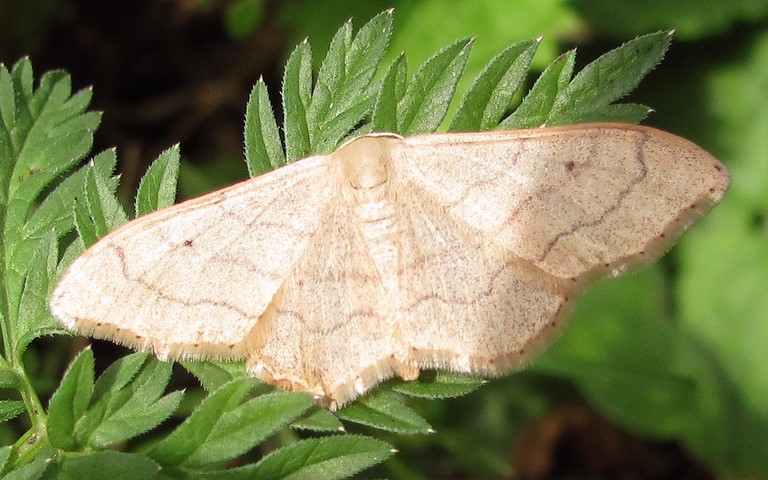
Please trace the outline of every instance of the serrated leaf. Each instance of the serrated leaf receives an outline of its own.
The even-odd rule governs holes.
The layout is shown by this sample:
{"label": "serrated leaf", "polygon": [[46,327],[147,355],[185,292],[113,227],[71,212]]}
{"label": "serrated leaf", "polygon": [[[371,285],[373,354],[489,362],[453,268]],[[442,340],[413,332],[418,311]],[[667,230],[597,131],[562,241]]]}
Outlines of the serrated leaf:
{"label": "serrated leaf", "polygon": [[575,50],[569,50],[548,65],[536,81],[519,106],[506,118],[499,124],[498,129],[510,129],[533,128],[541,126],[545,124],[559,95],[568,85],[572,76],[575,63]]}
{"label": "serrated leaf", "polygon": [[137,454],[112,451],[101,451],[85,455],[63,459],[56,473],[56,480],[101,480],[108,479],[131,480],[147,480],[159,477],[160,467],[153,461],[145,456]]}
{"label": "serrated leaf", "polygon": [[285,164],[285,153],[282,146],[277,125],[265,82],[260,78],[252,90],[247,104],[244,131],[245,154],[249,175],[254,177]]}
{"label": "serrated leaf", "polygon": [[310,153],[310,140],[307,122],[307,110],[311,96],[312,75],[311,66],[311,50],[309,44],[305,41],[297,46],[291,54],[287,62],[283,78],[282,93],[284,118],[285,148],[286,161],[289,162],[305,156]]}
{"label": "serrated leaf", "polygon": [[0,423],[8,421],[20,415],[25,412],[25,406],[23,402],[18,400],[0,400]]}
{"label": "serrated leaf", "polygon": [[141,180],[138,189],[136,196],[135,208],[136,216],[140,216],[175,204],[180,159],[179,146],[178,144],[161,153],[151,165]]}
{"label": "serrated leaf", "polygon": [[10,73],[4,64],[0,64],[0,120],[2,120],[2,128],[0,131],[3,135],[4,141],[0,142],[0,145],[4,147],[0,154],[9,155],[11,146],[10,138],[10,132],[12,127],[16,122],[16,105],[12,79]]}
{"label": "serrated leaf", "polygon": [[83,201],[78,203],[75,213],[75,222],[79,236],[86,246],[90,246],[106,234],[127,222],[128,217],[117,199],[108,187],[106,180],[93,168],[89,168],[86,174],[86,179],[83,191]]}
{"label": "serrated leaf", "polygon": [[112,363],[99,377],[95,383],[93,397],[95,401],[100,401],[110,393],[124,388],[136,375],[144,364],[148,361],[149,355],[145,352],[136,352],[127,355]]}
{"label": "serrated leaf", "polygon": [[179,391],[173,392],[161,398],[162,394],[166,388],[171,374],[171,364],[152,360],[143,365],[141,370],[125,388],[125,398],[120,398],[116,395],[111,398],[120,399],[114,402],[109,402],[101,421],[89,437],[89,444],[95,448],[103,448],[118,442],[132,438],[148,431],[155,427],[168,418],[176,409],[183,396],[183,392]]}
{"label": "serrated leaf", "polygon": [[[332,39],[327,53],[318,70],[311,102],[307,111],[307,124],[313,127],[317,126],[330,116],[330,111],[332,100],[332,92],[338,91],[340,86],[345,81],[346,67],[346,54],[352,42],[352,23],[350,19],[337,30]],[[310,128],[310,141],[314,132],[315,128]]]}
{"label": "serrated leaf", "polygon": [[[31,61],[27,56],[18,61],[12,68],[12,75],[15,88],[17,88],[19,96],[27,101],[32,97],[34,80]],[[56,72],[48,72],[51,73],[58,73]],[[43,82],[41,79],[41,86]]]}
{"label": "serrated leaf", "polygon": [[334,36],[327,54],[319,69],[310,107],[307,112],[311,149],[315,153],[325,153],[334,149],[340,140],[372,110],[376,91],[369,88],[372,80],[378,70],[390,39],[392,28],[392,11],[385,11],[375,17],[363,26],[353,40],[351,22],[347,22]]}
{"label": "serrated leaf", "polygon": [[95,168],[95,164],[91,163],[87,172],[84,193],[85,191],[84,199],[87,204],[88,210],[92,215],[92,219],[94,223],[95,231],[99,238],[127,223],[128,217],[116,196],[114,186],[110,184],[111,178],[103,175],[100,169]]}
{"label": "serrated leaf", "polygon": [[58,246],[55,231],[48,230],[37,243],[37,248],[28,264],[28,271],[21,296],[18,314],[18,323],[16,327],[14,348],[19,356],[33,339],[48,334],[65,332],[61,324],[51,316],[47,303],[48,293],[52,288],[57,274]]}
{"label": "serrated leaf", "polygon": [[389,132],[397,132],[399,120],[398,107],[398,103],[401,99],[405,88],[405,81],[407,74],[407,64],[406,57],[401,54],[391,64],[377,89],[378,94],[372,114],[371,127],[372,131]]}
{"label": "serrated leaf", "polygon": [[76,237],[66,248],[64,252],[57,268],[57,278],[61,278],[61,277],[68,266],[85,250],[85,246],[80,238]]}
{"label": "serrated leaf", "polygon": [[278,429],[286,425],[313,405],[313,398],[305,393],[275,391],[276,392],[254,398],[223,414],[211,431],[204,444],[182,463],[186,467],[201,467],[208,464],[232,459],[250,450]]}
{"label": "serrated leaf", "polygon": [[[44,197],[39,207],[33,211],[24,227],[25,236],[38,236],[44,231],[53,229],[60,238],[74,228],[74,205],[78,197],[82,197],[86,175],[89,168],[95,168],[100,176],[108,179],[115,167],[117,160],[114,148],[93,156],[92,165],[83,167],[67,177],[52,191]],[[115,188],[110,184],[110,191]]]}
{"label": "serrated leaf", "polygon": [[124,389],[127,385],[138,373],[149,357],[145,352],[137,352],[126,356],[114,362],[99,376],[94,385],[91,406],[84,416],[75,424],[75,434],[77,441],[83,444],[87,443],[90,436],[103,421],[105,417],[116,410],[130,399],[131,392]]}
{"label": "serrated leaf", "polygon": [[449,131],[472,131],[487,130],[495,127],[509,108],[512,99],[520,88],[527,74],[529,66],[539,44],[539,40],[525,40],[511,45],[492,59],[478,76],[463,99],[449,127]]}
{"label": "serrated leaf", "polygon": [[343,425],[339,419],[327,410],[319,407],[315,406],[305,416],[291,423],[292,428],[326,432],[341,432],[345,430]]}
{"label": "serrated leaf", "polygon": [[609,122],[637,124],[649,115],[653,111],[649,107],[639,104],[626,103],[622,104],[616,104],[608,105],[585,114],[579,118],[579,122]]}
{"label": "serrated leaf", "polygon": [[92,434],[90,438],[90,446],[99,449],[133,438],[151,430],[167,419],[175,412],[184,396],[184,391],[175,391],[152,402],[135,402],[139,405],[131,405],[119,410],[107,420],[100,424]]}
{"label": "serrated leaf", "polygon": [[339,410],[336,414],[342,419],[368,426],[397,433],[404,434],[431,433],[432,429],[430,425],[419,415],[400,401],[380,393],[372,393]]}
{"label": "serrated leaf", "polygon": [[56,271],[57,249],[55,232],[50,224],[36,225],[34,232],[25,224],[40,202],[38,196],[55,178],[81,160],[90,148],[94,129],[100,121],[100,114],[84,112],[90,99],[90,92],[82,92],[71,97],[71,81],[65,72],[50,72],[42,76],[38,88],[34,89],[31,63],[26,59],[17,63],[10,73],[3,66],[0,78],[2,109],[13,108],[3,113],[3,127],[0,132],[0,203],[3,234],[1,238],[4,262],[4,333],[7,345],[13,349],[5,355],[19,357],[29,342],[40,335],[62,331],[57,323],[50,316],[46,307],[46,296]]}
{"label": "serrated leaf", "polygon": [[320,480],[343,479],[380,462],[392,455],[392,448],[384,442],[363,436],[349,435],[340,435],[300,441],[271,453],[252,468],[247,469],[250,476],[245,478],[258,478],[262,480],[290,480],[309,479]]}
{"label": "serrated leaf", "polygon": [[460,40],[439,51],[420,66],[409,83],[405,94],[398,107],[401,116],[397,131],[406,136],[428,132],[434,132],[445,117],[471,48],[472,40]]}
{"label": "serrated leaf", "polygon": [[238,378],[213,392],[204,399],[187,419],[168,436],[153,447],[147,454],[152,458],[164,465],[178,465],[182,464],[204,446],[220,418],[227,412],[235,409],[250,391],[254,384],[253,380],[246,378]]}
{"label": "serrated leaf", "polygon": [[190,372],[198,379],[205,390],[210,392],[215,390],[234,379],[246,376],[245,367],[242,362],[213,362],[191,361],[179,361],[178,363]]}
{"label": "serrated leaf", "polygon": [[436,399],[439,398],[450,398],[465,395],[475,390],[483,385],[484,381],[468,375],[451,372],[444,372],[435,372],[434,376],[427,376],[423,374],[418,380],[406,382],[397,382],[390,387],[392,391],[406,395],[416,397]]}
{"label": "serrated leaf", "polygon": [[[10,202],[7,220],[11,226],[22,226],[30,206],[43,189],[62,173],[81,161],[91,148],[93,132],[100,122],[100,114],[93,112],[82,112],[88,104],[81,101],[68,103],[71,92],[69,75],[59,74],[46,75],[27,105],[16,105],[22,108],[23,114],[15,126],[19,144],[14,152],[13,174],[9,179],[8,189]],[[47,78],[53,80],[49,86],[43,81]]]}
{"label": "serrated leaf", "polygon": [[67,451],[74,451],[80,446],[75,436],[75,426],[77,422],[85,413],[91,401],[94,385],[94,359],[91,348],[86,348],[77,355],[64,374],[61,382],[51,398],[49,406],[49,418],[47,426],[48,438],[54,447]]}
{"label": "serrated leaf", "polygon": [[556,100],[547,123],[551,125],[578,123],[583,118],[590,118],[594,111],[601,109],[628,94],[652,68],[660,62],[671,41],[670,32],[659,32],[636,38],[601,56],[579,72]]}

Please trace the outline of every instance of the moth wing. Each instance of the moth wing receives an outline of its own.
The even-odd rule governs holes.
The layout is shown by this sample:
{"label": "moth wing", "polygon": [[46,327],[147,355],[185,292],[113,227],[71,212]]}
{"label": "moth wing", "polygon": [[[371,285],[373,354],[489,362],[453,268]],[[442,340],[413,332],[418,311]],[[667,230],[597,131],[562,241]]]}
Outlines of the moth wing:
{"label": "moth wing", "polygon": [[558,277],[583,280],[616,275],[628,267],[652,262],[696,219],[712,207],[724,194],[729,182],[727,170],[719,161],[694,144],[674,135],[647,127],[618,124],[587,124],[576,126],[476,133],[454,133],[405,138],[396,154],[404,179],[427,192],[452,215],[511,253]]}
{"label": "moth wing", "polygon": [[454,217],[425,190],[406,188],[400,204],[398,248],[399,266],[399,287],[394,318],[397,359],[421,369],[445,369],[483,375],[498,375],[521,366],[530,358],[541,351],[568,317],[575,299],[575,284],[543,271],[530,262],[512,255],[485,234],[469,227],[460,219]]}
{"label": "moth wing", "polygon": [[139,218],[114,231],[92,246],[69,267],[51,297],[51,310],[67,327],[81,334],[114,340],[138,349],[151,349],[161,358],[245,358],[244,338],[253,328],[321,225],[334,182],[328,168],[328,158],[316,155],[264,175]]}

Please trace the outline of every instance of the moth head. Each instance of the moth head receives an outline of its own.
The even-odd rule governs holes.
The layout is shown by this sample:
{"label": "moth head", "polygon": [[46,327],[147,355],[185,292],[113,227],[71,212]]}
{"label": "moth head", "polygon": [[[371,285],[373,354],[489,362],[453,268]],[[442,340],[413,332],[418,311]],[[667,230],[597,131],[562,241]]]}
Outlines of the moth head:
{"label": "moth head", "polygon": [[390,176],[390,171],[392,143],[397,140],[391,136],[367,135],[351,141],[343,146],[334,154],[340,161],[344,179],[349,182],[350,186],[357,190],[374,188],[387,182]]}

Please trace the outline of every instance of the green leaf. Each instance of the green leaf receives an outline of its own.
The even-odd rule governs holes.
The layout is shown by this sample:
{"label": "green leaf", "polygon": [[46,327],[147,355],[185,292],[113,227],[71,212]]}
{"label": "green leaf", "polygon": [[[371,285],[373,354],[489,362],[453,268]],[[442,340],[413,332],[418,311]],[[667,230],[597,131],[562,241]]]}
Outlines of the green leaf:
{"label": "green leaf", "polygon": [[[47,195],[43,199],[39,207],[32,212],[25,226],[28,236],[35,237],[52,228],[60,238],[74,228],[74,205],[79,197],[82,197],[87,171],[94,167],[100,176],[107,179],[114,170],[117,162],[115,150],[111,149],[96,155],[89,166],[82,167],[72,174],[68,176]],[[110,190],[114,189],[116,185],[110,185]]]}
{"label": "green leaf", "polygon": [[[391,35],[392,24],[391,11],[385,11],[375,17],[360,29],[353,39],[351,22],[347,22],[338,30],[320,67],[313,88],[311,66],[312,59],[310,47],[306,41],[296,47],[288,60],[283,80],[283,101],[286,161],[291,161],[313,154],[330,152],[372,111],[377,90],[371,83],[380,66]],[[265,153],[258,138],[254,137],[246,141],[247,149],[253,147],[255,155]],[[271,122],[272,116],[264,114],[266,122]],[[258,97],[259,104],[266,103]]]}
{"label": "green leaf", "polygon": [[95,448],[103,448],[133,438],[151,430],[170,417],[177,409],[184,395],[183,391],[175,391],[150,403],[136,393],[132,398],[137,399],[117,411],[103,422],[95,429],[90,438],[90,444]]}
{"label": "green leaf", "polygon": [[0,146],[4,147],[0,153],[5,157],[10,156],[10,151],[11,146],[10,137],[12,126],[16,124],[16,106],[13,82],[10,73],[4,65],[0,65],[0,118],[2,121],[2,132],[4,141],[0,142]]}
{"label": "green leaf", "polygon": [[307,110],[311,96],[312,75],[311,68],[311,48],[306,41],[297,46],[291,54],[287,62],[283,79],[282,92],[284,119],[285,145],[286,159],[289,162],[310,154],[310,140],[307,119]]}
{"label": "green leaf", "polygon": [[200,450],[206,448],[206,443],[221,417],[227,412],[235,410],[253,387],[254,381],[248,378],[239,378],[221,387],[207,396],[187,419],[169,435],[150,450],[147,455],[164,465],[179,465],[183,464]]}
{"label": "green leaf", "polygon": [[390,66],[377,89],[379,93],[376,100],[372,114],[371,123],[371,128],[374,131],[387,132],[397,132],[399,115],[398,110],[398,104],[402,98],[405,92],[405,85],[407,74],[407,63],[405,55],[400,54]]}
{"label": "green leaf", "polygon": [[205,390],[210,392],[215,390],[234,379],[246,376],[244,363],[240,362],[213,362],[191,361],[179,361],[178,363],[190,372],[198,379]]}
{"label": "green leaf", "polygon": [[19,384],[19,377],[10,365],[5,363],[0,356],[0,388],[18,388]]}
{"label": "green leaf", "polygon": [[423,373],[417,381],[401,382],[396,382],[390,387],[392,391],[406,395],[416,397],[436,399],[441,398],[450,398],[465,395],[477,389],[485,383],[485,381],[465,374],[439,371],[431,375]]}
{"label": "green leaf", "polygon": [[[330,114],[333,92],[338,91],[345,80],[346,70],[346,53],[349,49],[352,41],[352,22],[350,18],[335,34],[331,42],[327,53],[318,70],[310,104],[307,113],[307,123],[311,126],[319,126]],[[312,137],[314,128],[310,127],[310,139]]]}
{"label": "green leaf", "polygon": [[18,400],[0,400],[0,423],[8,421],[20,415],[25,412],[25,406],[23,402]]}
{"label": "green leaf", "polygon": [[249,478],[258,478],[262,480],[294,480],[311,478],[317,480],[343,479],[380,462],[392,455],[392,448],[384,442],[363,436],[349,435],[343,435],[304,440],[278,450],[267,456],[252,468],[248,468]]}
{"label": "green leaf", "polygon": [[122,358],[113,363],[99,376],[94,385],[91,406],[87,412],[75,425],[75,437],[80,444],[87,444],[92,434],[107,417],[127,402],[131,395],[131,390],[126,388],[147,361],[149,356],[141,351]]}
{"label": "green leaf", "polygon": [[343,425],[339,419],[327,410],[319,407],[315,406],[303,417],[291,423],[291,428],[310,430],[310,431],[341,432],[345,430]]}
{"label": "green leaf", "polygon": [[43,458],[39,458],[30,463],[21,466],[5,474],[0,480],[36,480],[42,477],[49,465],[48,459]]}
{"label": "green leaf", "polygon": [[249,175],[253,177],[286,164],[285,155],[281,143],[277,125],[265,82],[260,78],[251,92],[247,105],[244,132],[245,154]]}
{"label": "green leaf", "polygon": [[13,350],[5,353],[9,357],[20,357],[29,342],[37,336],[61,331],[58,324],[51,319],[46,310],[46,295],[56,271],[56,233],[52,224],[27,224],[41,203],[40,195],[52,182],[82,159],[90,148],[94,131],[100,120],[99,114],[84,112],[92,94],[87,90],[72,95],[70,77],[62,72],[49,72],[42,77],[37,88],[33,86],[34,78],[29,60],[25,59],[17,63],[9,73],[4,66],[0,67],[0,103],[2,122],[0,133],[0,245],[3,260],[0,264],[3,293],[2,313],[4,344]]}
{"label": "green leaf", "polygon": [[150,459],[142,455],[112,451],[101,451],[86,455],[74,457],[65,457],[59,466],[55,478],[59,480],[99,480],[108,479],[131,480],[145,480],[159,478],[160,467]]}
{"label": "green leaf", "polygon": [[570,50],[548,65],[536,81],[519,106],[506,118],[499,124],[498,129],[510,129],[533,128],[545,125],[556,100],[568,85],[572,76],[575,62],[575,50]]}
{"label": "green leaf", "polygon": [[93,397],[95,401],[99,402],[108,397],[110,394],[123,388],[135,377],[142,367],[150,358],[148,354],[144,352],[136,352],[121,358],[110,365],[99,377],[95,384]]}
{"label": "green leaf", "polygon": [[421,65],[408,85],[406,93],[398,106],[398,111],[401,116],[398,120],[398,132],[406,136],[427,132],[434,132],[441,123],[447,112],[457,84],[469,56],[472,40],[460,40],[442,49]]}
{"label": "green leaf", "polygon": [[183,396],[183,392],[175,391],[165,396],[161,396],[168,384],[171,373],[171,364],[150,359],[132,381],[126,385],[124,392],[112,396],[113,401],[109,402],[101,421],[89,437],[89,444],[93,447],[99,449],[135,437],[152,429],[168,418],[176,409]]}
{"label": "green leaf", "polygon": [[429,433],[433,431],[430,425],[420,416],[400,401],[380,393],[372,393],[339,410],[336,414],[342,419],[384,430],[402,434]]}
{"label": "green leaf", "polygon": [[645,119],[653,110],[644,105],[626,103],[628,104],[616,104],[608,105],[585,114],[579,118],[579,122],[608,122],[636,124]]}
{"label": "green leaf", "polygon": [[313,405],[313,397],[304,393],[276,391],[270,394],[254,398],[223,414],[211,431],[203,447],[196,450],[184,463],[184,467],[202,467],[208,464],[232,459],[248,451],[260,443],[279,428],[286,425]]}
{"label": "green leaf", "polygon": [[[92,133],[100,121],[100,115],[95,113],[83,113],[90,99],[90,91],[82,92],[71,97],[70,77],[62,72],[49,72],[44,75],[37,90],[29,98],[17,97],[17,114],[14,136],[11,140],[14,150],[15,162],[13,166],[14,173],[9,179],[8,200],[20,200],[11,209],[8,221],[21,225],[25,219],[16,217],[28,209],[30,204],[49,183],[62,172],[68,170],[86,155],[92,143]],[[25,88],[17,83],[14,88]]]}
{"label": "green leaf", "polygon": [[175,145],[161,153],[149,168],[142,178],[137,191],[135,207],[136,216],[140,216],[174,204],[176,197],[176,189],[179,171],[179,146]]}
{"label": "green leaf", "polygon": [[465,96],[449,127],[449,131],[472,131],[487,130],[495,127],[510,107],[511,101],[522,85],[533,57],[539,44],[539,39],[516,42],[494,57],[476,79]]}
{"label": "green leaf", "polygon": [[671,41],[670,32],[660,32],[636,38],[603,55],[585,67],[576,76],[559,96],[554,104],[547,123],[551,125],[578,123],[583,119],[592,120],[596,112],[629,93],[652,68],[660,62]]}
{"label": "green leaf", "polygon": [[33,339],[48,334],[65,332],[61,324],[52,317],[48,308],[47,301],[48,295],[54,284],[57,274],[58,246],[54,231],[47,231],[37,241],[37,248],[28,264],[29,270],[25,281],[19,306],[18,321],[15,333],[16,341],[13,346],[17,354],[21,354]]}
{"label": "green leaf", "polygon": [[75,424],[86,412],[92,397],[94,385],[94,357],[91,348],[86,348],[77,355],[66,371],[61,382],[51,398],[49,406],[49,419],[47,427],[48,437],[51,445],[66,451],[73,451],[80,447],[75,436]]}
{"label": "green leaf", "polygon": [[371,111],[376,91],[369,88],[371,81],[378,70],[389,42],[392,31],[392,11],[388,10],[381,13],[364,25],[353,40],[351,21],[342,26],[334,36],[326,56],[319,69],[310,106],[307,112],[307,120],[309,127],[311,149],[313,153],[325,153],[333,150],[342,138],[358,124],[363,117]]}
{"label": "green leaf", "polygon": [[75,222],[79,236],[86,246],[90,246],[106,234],[127,222],[128,217],[117,199],[109,187],[106,179],[99,174],[95,168],[89,168],[86,177],[85,186],[83,192],[83,202],[78,203],[75,213]]}
{"label": "green leaf", "polygon": [[[15,137],[10,139],[13,170],[4,189],[8,192],[7,205],[6,232],[16,231],[21,229],[34,202],[43,189],[63,172],[69,169],[81,160],[91,147],[93,132],[100,120],[100,114],[83,112],[90,98],[90,93],[81,93],[70,98],[71,90],[69,77],[59,72],[50,72],[42,77],[39,87],[31,97],[17,106],[21,110],[14,129]],[[7,239],[13,249],[13,241],[20,236],[15,235]]]}

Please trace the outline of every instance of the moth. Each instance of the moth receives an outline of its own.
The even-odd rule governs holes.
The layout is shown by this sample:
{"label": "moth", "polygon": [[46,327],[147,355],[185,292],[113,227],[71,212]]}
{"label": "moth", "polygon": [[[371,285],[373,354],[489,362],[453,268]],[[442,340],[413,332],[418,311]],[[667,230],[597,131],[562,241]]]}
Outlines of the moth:
{"label": "moth", "polygon": [[369,134],[350,141],[331,154],[308,157],[260,176],[133,220],[100,240],[71,264],[49,300],[53,314],[72,331],[155,352],[160,359],[212,359],[245,361],[248,373],[278,387],[311,392],[321,404],[335,410],[388,378],[416,379],[422,369],[443,369],[493,377],[521,367],[548,344],[567,319],[580,292],[592,282],[656,260],[699,217],[720,201],[730,183],[727,170],[718,160],[689,141],[652,128],[620,124],[587,124],[576,126],[490,132],[429,134],[407,138],[387,133]]}

